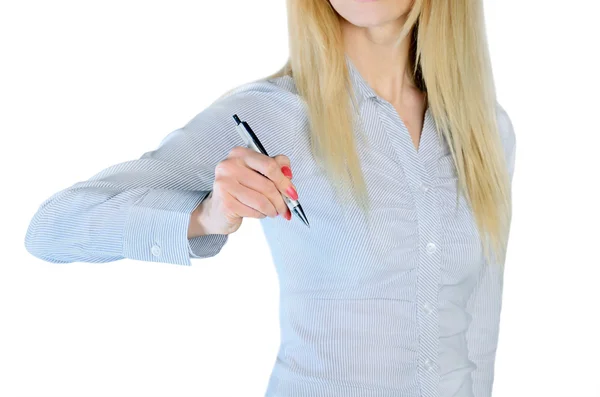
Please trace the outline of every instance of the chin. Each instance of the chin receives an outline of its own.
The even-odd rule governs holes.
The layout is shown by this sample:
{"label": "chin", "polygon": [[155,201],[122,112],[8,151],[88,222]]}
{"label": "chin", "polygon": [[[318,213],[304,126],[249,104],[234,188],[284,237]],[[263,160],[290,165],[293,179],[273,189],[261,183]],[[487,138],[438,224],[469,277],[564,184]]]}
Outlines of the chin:
{"label": "chin", "polygon": [[398,20],[404,16],[410,11],[412,0],[378,0],[370,1],[348,0],[329,0],[332,6],[340,16],[353,25],[360,27],[370,28],[384,26]]}
{"label": "chin", "polygon": [[388,15],[371,15],[365,14],[363,15],[357,16],[350,18],[344,18],[350,23],[358,27],[367,28],[372,28],[384,26],[388,24],[398,20],[398,18],[392,18]]}

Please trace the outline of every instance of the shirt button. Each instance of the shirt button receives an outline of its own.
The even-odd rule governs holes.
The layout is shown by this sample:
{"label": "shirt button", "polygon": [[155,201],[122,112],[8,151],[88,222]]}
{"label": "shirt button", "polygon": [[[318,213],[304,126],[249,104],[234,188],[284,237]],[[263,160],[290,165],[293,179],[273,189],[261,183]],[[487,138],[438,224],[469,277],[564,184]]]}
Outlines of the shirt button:
{"label": "shirt button", "polygon": [[423,305],[423,309],[427,314],[431,314],[433,311],[433,307],[428,303],[426,303]]}
{"label": "shirt button", "polygon": [[420,190],[424,193],[426,193],[429,189],[425,184],[421,183],[420,186]]}
{"label": "shirt button", "polygon": [[433,243],[428,243],[426,247],[427,252],[432,253],[434,253],[436,250],[436,245]]}
{"label": "shirt button", "polygon": [[430,371],[434,369],[434,365],[433,364],[429,359],[425,359],[424,362],[424,367],[428,370]]}
{"label": "shirt button", "polygon": [[161,250],[159,246],[155,245],[151,247],[151,252],[153,256],[157,257],[161,255]]}

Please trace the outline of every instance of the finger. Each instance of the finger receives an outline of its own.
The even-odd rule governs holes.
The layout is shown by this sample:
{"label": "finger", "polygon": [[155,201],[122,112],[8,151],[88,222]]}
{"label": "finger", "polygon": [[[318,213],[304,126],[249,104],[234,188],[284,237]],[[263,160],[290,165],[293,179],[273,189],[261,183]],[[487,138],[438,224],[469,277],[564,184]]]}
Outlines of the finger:
{"label": "finger", "polygon": [[298,200],[298,195],[294,185],[282,172],[280,164],[274,158],[252,151],[241,158],[248,167],[257,171],[272,181],[280,192],[284,194],[292,200]]}
{"label": "finger", "polygon": [[275,208],[279,215],[285,216],[288,210],[287,206],[280,192],[272,181],[254,170],[246,167],[240,167],[237,176],[238,183],[263,195],[268,199]]}
{"label": "finger", "polygon": [[275,217],[278,215],[278,211],[268,198],[262,194],[239,183],[233,183],[228,188],[229,194],[235,199],[241,203],[269,217]]}
{"label": "finger", "polygon": [[257,210],[252,208],[241,202],[236,198],[230,195],[231,202],[229,205],[230,210],[236,215],[240,217],[262,219],[268,216]]}
{"label": "finger", "polygon": [[232,148],[228,154],[227,158],[242,157],[243,157],[250,152],[254,152],[254,151],[246,147],[242,146],[236,146]]}

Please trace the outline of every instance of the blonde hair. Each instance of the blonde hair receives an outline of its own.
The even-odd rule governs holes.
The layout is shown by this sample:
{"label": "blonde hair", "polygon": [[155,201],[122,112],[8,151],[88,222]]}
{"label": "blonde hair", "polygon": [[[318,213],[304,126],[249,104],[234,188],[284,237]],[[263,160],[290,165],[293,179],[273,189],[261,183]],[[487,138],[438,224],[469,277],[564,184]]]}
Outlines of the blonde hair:
{"label": "blonde hair", "polygon": [[[439,2],[434,0],[415,0],[398,41],[411,38],[411,66],[415,82],[426,94],[431,113],[439,133],[443,134],[449,145],[457,172],[458,185],[457,192],[462,192],[470,205],[478,228],[486,258],[490,260],[489,243],[497,256],[496,261],[503,265],[511,216],[510,184],[496,118],[496,98],[486,39],[482,4],[480,0],[456,0]],[[356,121],[355,101],[347,68],[339,16],[327,0],[287,0],[290,43],[290,57],[284,68],[271,77],[289,75],[293,77],[298,93],[306,102],[310,122],[312,151],[316,159],[322,163],[332,184],[337,187],[349,187],[363,210],[368,211],[368,194],[355,144],[353,125]]]}

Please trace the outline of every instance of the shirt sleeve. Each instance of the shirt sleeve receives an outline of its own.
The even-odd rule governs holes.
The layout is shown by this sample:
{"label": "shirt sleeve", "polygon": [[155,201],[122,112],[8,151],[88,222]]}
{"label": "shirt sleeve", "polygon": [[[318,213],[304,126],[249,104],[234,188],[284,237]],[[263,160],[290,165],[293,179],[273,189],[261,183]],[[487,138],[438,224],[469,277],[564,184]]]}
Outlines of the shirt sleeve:
{"label": "shirt sleeve", "polygon": [[[485,263],[482,269],[472,294],[467,303],[467,311],[471,317],[471,322],[467,334],[467,341],[469,353],[469,358],[475,365],[472,375],[474,397],[491,397],[494,378],[494,366],[499,333],[499,325],[502,303],[504,267],[501,263]],[[506,162],[511,186],[514,172],[516,143],[514,131],[510,119],[504,110],[499,106],[498,111],[498,123],[506,157]]]}
{"label": "shirt sleeve", "polygon": [[[204,258],[216,255],[228,240],[228,236],[218,234],[202,236],[188,240],[187,233],[191,213],[212,190],[215,166],[226,157],[232,148],[243,144],[236,131],[232,115],[237,113],[251,123],[265,114],[265,119],[282,116],[288,111],[280,102],[285,96],[271,83],[265,81],[232,91],[197,115],[183,127],[172,132],[163,140],[157,149],[144,154],[138,159],[109,167],[86,181],[78,183],[52,196],[41,205],[31,221],[25,237],[25,248],[36,257],[55,263],[82,262],[108,262],[126,258],[137,260],[186,265],[191,265],[190,258]],[[263,126],[259,131],[267,134],[264,144],[278,145],[273,140],[278,136]],[[283,114],[272,114],[274,109]]]}

